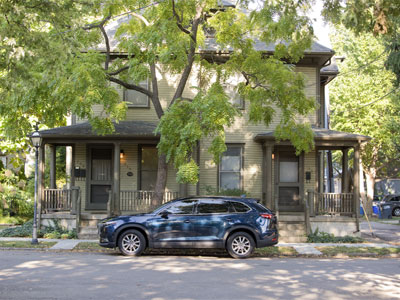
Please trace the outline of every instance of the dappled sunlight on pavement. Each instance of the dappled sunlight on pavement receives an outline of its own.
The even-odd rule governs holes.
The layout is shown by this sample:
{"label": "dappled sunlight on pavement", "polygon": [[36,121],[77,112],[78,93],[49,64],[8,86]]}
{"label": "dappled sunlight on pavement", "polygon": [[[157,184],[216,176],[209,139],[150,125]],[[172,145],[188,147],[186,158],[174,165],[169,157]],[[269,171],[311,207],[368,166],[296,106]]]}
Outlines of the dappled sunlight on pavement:
{"label": "dappled sunlight on pavement", "polygon": [[[59,299],[83,298],[110,299],[122,298],[137,299],[263,299],[269,298],[280,299],[302,299],[307,300],[326,299],[400,299],[400,263],[398,259],[355,259],[253,258],[245,260],[236,260],[228,258],[204,257],[156,256],[126,257],[112,254],[62,253],[44,252],[2,251],[0,265],[0,299],[34,299],[43,297]],[[27,288],[21,289],[21,285]]]}

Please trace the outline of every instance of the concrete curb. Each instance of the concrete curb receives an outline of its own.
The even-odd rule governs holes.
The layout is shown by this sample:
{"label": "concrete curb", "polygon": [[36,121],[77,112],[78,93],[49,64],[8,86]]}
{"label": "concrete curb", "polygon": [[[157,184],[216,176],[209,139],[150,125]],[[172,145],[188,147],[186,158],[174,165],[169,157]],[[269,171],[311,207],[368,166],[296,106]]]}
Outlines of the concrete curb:
{"label": "concrete curb", "polygon": [[[293,247],[299,254],[303,255],[307,255],[320,256],[324,254],[314,247],[327,247],[331,246],[354,247],[362,247],[385,248],[400,248],[400,245],[394,245],[383,243],[358,243],[354,244],[340,243],[280,243],[276,246]],[[45,250],[73,250],[79,243],[84,242],[93,242],[97,244],[98,240],[89,240],[73,239],[69,240],[55,239],[43,239],[39,239],[39,242],[49,241],[47,242],[58,242],[54,246],[50,248],[46,248]],[[0,241],[31,241],[31,238],[6,237],[1,237]],[[34,248],[34,250],[39,250],[38,248]],[[24,248],[27,249],[33,249],[31,248]],[[9,248],[12,249],[17,249],[15,248]]]}

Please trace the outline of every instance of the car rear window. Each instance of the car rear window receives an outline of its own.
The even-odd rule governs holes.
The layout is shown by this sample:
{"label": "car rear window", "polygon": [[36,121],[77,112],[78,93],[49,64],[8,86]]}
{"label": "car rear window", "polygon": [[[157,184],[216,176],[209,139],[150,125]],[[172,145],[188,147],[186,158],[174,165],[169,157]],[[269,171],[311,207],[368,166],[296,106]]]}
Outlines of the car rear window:
{"label": "car rear window", "polygon": [[257,209],[258,211],[265,212],[269,212],[267,213],[272,212],[267,208],[265,207],[261,204],[257,202],[255,202],[254,205]]}
{"label": "car rear window", "polygon": [[235,212],[240,213],[248,212],[250,209],[251,211],[250,207],[249,207],[245,204],[238,202],[230,202],[232,205],[235,211]]}

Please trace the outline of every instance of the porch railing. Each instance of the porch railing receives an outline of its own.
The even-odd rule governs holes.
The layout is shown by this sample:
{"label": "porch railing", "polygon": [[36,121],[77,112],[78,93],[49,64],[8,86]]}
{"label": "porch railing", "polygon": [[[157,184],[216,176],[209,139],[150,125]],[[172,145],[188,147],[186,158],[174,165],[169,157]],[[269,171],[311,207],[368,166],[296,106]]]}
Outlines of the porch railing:
{"label": "porch railing", "polygon": [[42,206],[42,211],[46,213],[48,212],[61,211],[70,211],[72,207],[71,194],[71,190],[69,189],[44,189],[43,193]]}
{"label": "porch railing", "polygon": [[[137,190],[139,191],[131,190],[120,190],[120,211],[144,211],[151,207],[151,202],[155,195],[155,191],[145,191]],[[164,193],[162,204],[176,198],[179,196],[179,192],[172,192],[168,191]]]}
{"label": "porch railing", "polygon": [[350,215],[355,213],[354,206],[354,198],[353,193],[316,193],[316,210],[319,215],[324,214],[337,214]]}

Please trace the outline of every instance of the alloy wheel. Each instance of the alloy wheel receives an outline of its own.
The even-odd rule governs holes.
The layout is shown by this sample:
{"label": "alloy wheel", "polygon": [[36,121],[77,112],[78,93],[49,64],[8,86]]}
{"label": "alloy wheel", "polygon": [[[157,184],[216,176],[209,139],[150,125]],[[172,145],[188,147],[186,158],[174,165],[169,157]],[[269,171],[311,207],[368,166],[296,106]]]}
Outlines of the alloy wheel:
{"label": "alloy wheel", "polygon": [[251,245],[250,241],[247,237],[243,236],[237,236],[232,242],[232,250],[238,255],[246,255],[251,249]]}
{"label": "alloy wheel", "polygon": [[132,233],[129,233],[124,236],[122,240],[122,246],[124,249],[126,251],[130,253],[135,253],[140,247],[140,240],[138,236]]}
{"label": "alloy wheel", "polygon": [[395,208],[393,212],[394,216],[399,217],[400,215],[400,208]]}

